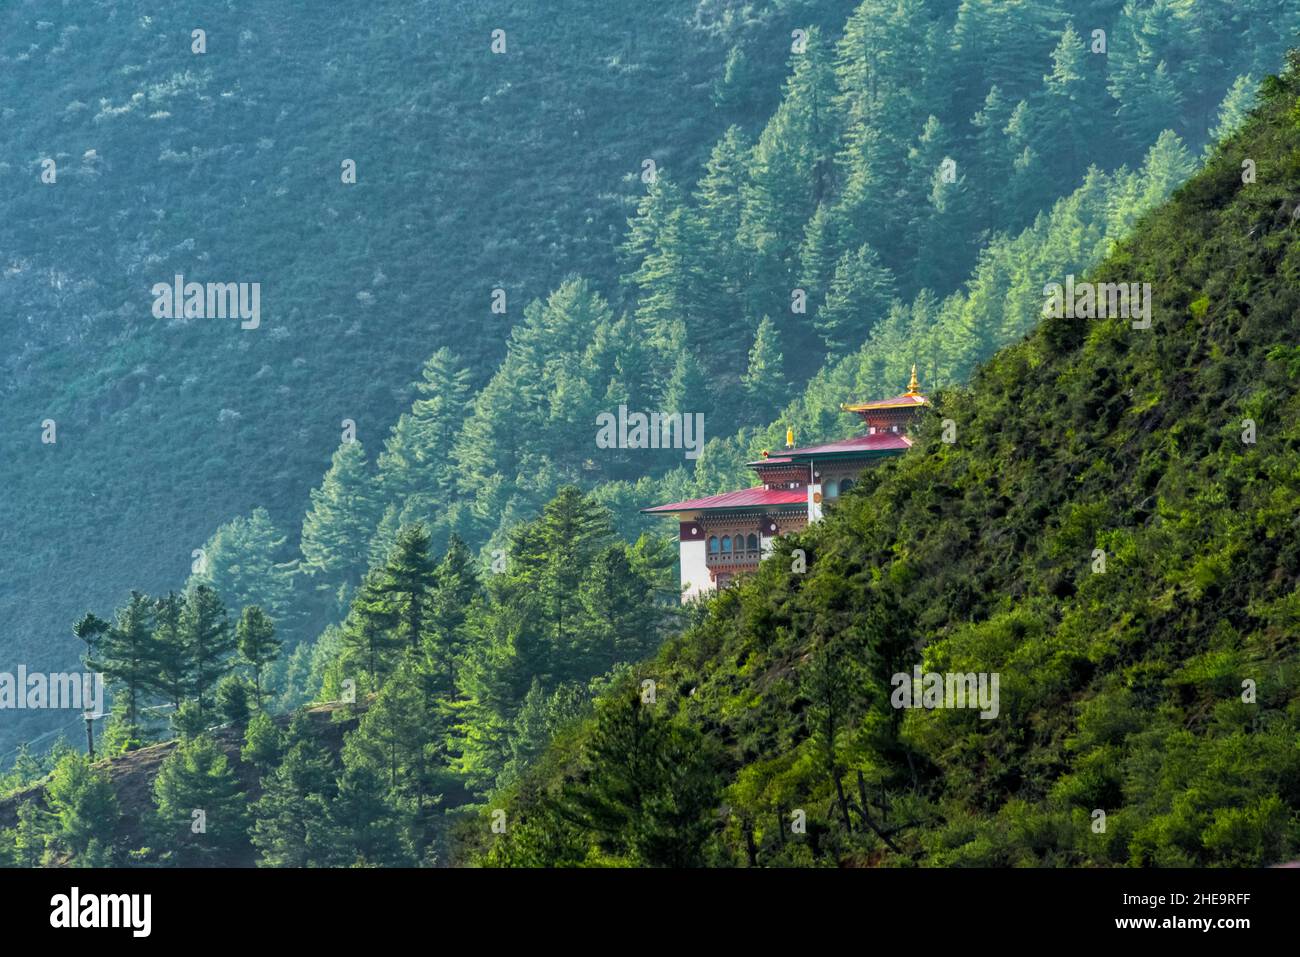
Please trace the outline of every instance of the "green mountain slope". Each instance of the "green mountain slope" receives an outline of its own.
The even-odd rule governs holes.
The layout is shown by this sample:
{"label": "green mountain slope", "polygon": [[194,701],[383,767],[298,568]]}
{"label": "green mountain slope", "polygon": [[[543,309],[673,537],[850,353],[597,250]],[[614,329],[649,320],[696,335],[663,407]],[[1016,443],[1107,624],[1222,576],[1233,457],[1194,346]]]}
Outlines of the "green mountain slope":
{"label": "green mountain slope", "polygon": [[[625,692],[604,698],[596,718],[570,729],[525,780],[489,804],[505,810],[506,833],[491,834],[487,817],[465,829],[466,854],[492,863],[977,864],[1261,865],[1288,858],[1300,847],[1300,658],[1300,219],[1300,57],[1284,78],[1265,81],[1260,109],[1170,201],[1145,219],[1088,279],[1151,284],[1152,328],[1135,330],[1127,319],[1046,318],[1030,336],[981,367],[968,388],[943,390],[911,453],[870,472],[824,522],[791,539],[750,580],[711,601],[701,621],[640,668]],[[976,709],[892,708],[892,677],[916,666],[926,672],[998,674],[999,713],[984,720]],[[1258,178],[1243,184],[1246,159]]]}
{"label": "green mountain slope", "polygon": [[[84,608],[112,603],[131,586],[155,592],[178,585],[220,524],[265,507],[284,545],[237,570],[292,564],[308,492],[349,419],[369,454],[369,507],[348,518],[362,540],[334,560],[339,576],[292,576],[291,634],[313,638],[339,609],[327,597],[356,582],[402,521],[428,520],[440,547],[454,530],[473,545],[499,545],[566,482],[592,487],[620,506],[663,494],[612,480],[670,473],[668,487],[688,481],[672,460],[592,454],[590,411],[630,402],[707,410],[711,437],[767,421],[823,360],[870,333],[869,350],[899,341],[905,305],[887,303],[887,267],[930,352],[954,324],[964,336],[925,378],[960,382],[975,356],[1008,336],[933,299],[955,288],[995,232],[1018,230],[1096,164],[1137,163],[1167,126],[1195,150],[1242,106],[1257,75],[1273,67],[1298,14],[1269,0],[1213,1],[1154,10],[1100,0],[1067,11],[1052,3],[927,0],[703,0],[644,5],[570,3],[561,24],[550,11],[519,3],[384,3],[353,11],[114,6],[64,9],[41,20],[15,7],[0,34],[0,89],[12,191],[0,197],[0,240],[13,252],[0,276],[0,307],[15,331],[0,364],[8,424],[0,432],[0,613],[11,625],[3,650],[37,668],[66,667],[80,650],[65,628]],[[160,322],[149,313],[151,285],[174,276],[263,283],[263,327],[246,333],[221,322]],[[448,344],[472,391],[443,396],[438,426],[399,435],[421,360]],[[544,313],[530,332],[523,309],[579,271],[610,307],[607,327],[555,309],[596,355],[578,354]],[[1102,205],[1118,221],[1150,199],[1098,174],[1086,178],[1083,223]],[[698,485],[727,480],[752,432],[706,453]],[[681,204],[656,212],[640,173],[653,158]],[[747,374],[758,328],[775,328],[765,355],[789,380]],[[31,716],[0,730],[0,754],[33,731]],[[1150,173],[1153,194],[1182,177],[1178,163]],[[432,483],[400,453],[441,466]],[[1104,25],[1110,44],[1103,56],[1085,24]],[[808,292],[807,313],[790,312],[794,284]],[[340,183],[341,160],[357,161],[357,184]],[[404,441],[385,472],[380,441]],[[42,158],[58,162],[57,183],[41,183]],[[58,423],[58,444],[39,442],[45,419]],[[195,27],[207,30],[207,53],[190,52]],[[507,54],[490,52],[494,29],[506,31]],[[864,361],[860,385],[890,373]],[[505,316],[490,311],[496,287],[508,296]],[[1040,150],[1061,135],[1070,149]],[[872,283],[852,281],[870,263]]]}
{"label": "green mountain slope", "polygon": [[[836,435],[852,422],[838,410],[846,395],[889,394],[917,361],[927,386],[964,382],[975,363],[1024,334],[1038,311],[1033,271],[1050,262],[1078,271],[1094,263],[1135,220],[1190,174],[1203,145],[1231,129],[1250,103],[1258,76],[1280,64],[1286,37],[1300,24],[1287,12],[1268,36],[1253,26],[1227,56],[1215,39],[1237,34],[1242,11],[1211,0],[1167,10],[1099,3],[1062,11],[1051,4],[865,0],[834,30],[809,31],[805,50],[791,53],[783,100],[757,136],[732,128],[718,141],[704,170],[667,166],[647,189],[627,230],[620,287],[579,267],[587,283],[566,282],[515,327],[504,359],[464,416],[440,414],[433,429],[414,420],[397,423],[375,470],[353,463],[351,487],[371,501],[349,521],[377,529],[381,544],[401,522],[425,521],[439,546],[453,532],[490,552],[567,482],[592,489],[627,516],[649,502],[717,491],[748,479],[743,464],[793,425],[803,440]],[[709,444],[699,460],[598,450],[592,440],[592,418],[619,406],[704,411]],[[436,404],[464,407],[465,400],[431,389]],[[347,551],[370,559],[378,549],[353,541]],[[634,520],[621,527],[631,538],[646,527]],[[1074,22],[1094,24],[1110,45]]]}
{"label": "green mountain slope", "polygon": [[[7,186],[0,198],[0,303],[6,334],[0,381],[7,416],[0,432],[0,616],[5,619],[4,658],[36,668],[68,667],[81,650],[66,628],[84,606],[112,601],[128,586],[173,586],[189,572],[192,554],[220,523],[260,505],[295,523],[348,418],[363,441],[377,440],[408,403],[421,362],[439,343],[452,342],[478,383],[489,377],[526,302],[553,287],[575,266],[612,276],[616,244],[639,193],[642,160],[694,168],[728,124],[756,125],[778,99],[785,57],[753,57],[745,90],[714,105],[729,49],[788,45],[787,17],[841,23],[851,4],[672,2],[653,6],[567,3],[562,23],[548,7],[503,0],[482,3],[387,0],[342,9],[300,4],[291,10],[239,1],[222,4],[91,3],[48,9],[18,3],[0,12],[0,168]],[[261,328],[246,332],[225,321],[166,322],[153,318],[151,287],[179,273],[192,280],[261,282]],[[492,313],[492,289],[507,292],[507,314]],[[192,53],[192,30],[206,30],[206,54]],[[40,442],[45,419],[57,423],[57,444]],[[343,160],[357,162],[356,184],[341,182]],[[503,56],[489,46],[497,28],[507,35]],[[55,160],[55,182],[41,182],[46,158]],[[7,721],[0,749],[20,736]]]}

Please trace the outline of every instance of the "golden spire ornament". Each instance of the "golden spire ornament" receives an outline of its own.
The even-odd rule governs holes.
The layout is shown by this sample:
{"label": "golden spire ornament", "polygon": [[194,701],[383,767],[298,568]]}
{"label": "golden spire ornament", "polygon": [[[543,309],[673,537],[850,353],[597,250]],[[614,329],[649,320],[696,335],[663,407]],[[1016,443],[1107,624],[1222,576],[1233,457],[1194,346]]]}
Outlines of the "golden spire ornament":
{"label": "golden spire ornament", "polygon": [[917,395],[920,391],[916,365],[912,364],[911,375],[906,395]]}

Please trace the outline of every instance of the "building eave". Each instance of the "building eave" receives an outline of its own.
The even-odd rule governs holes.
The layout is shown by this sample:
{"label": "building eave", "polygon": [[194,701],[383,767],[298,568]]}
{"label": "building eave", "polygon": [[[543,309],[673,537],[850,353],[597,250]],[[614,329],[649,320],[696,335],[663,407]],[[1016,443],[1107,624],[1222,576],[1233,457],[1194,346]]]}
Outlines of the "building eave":
{"label": "building eave", "polygon": [[762,487],[755,487],[720,494],[640,509],[640,513],[661,515],[680,514],[710,511],[740,511],[769,510],[787,508],[806,508],[806,493],[804,489],[766,489]]}
{"label": "building eave", "polygon": [[928,397],[920,393],[911,394],[905,393],[898,396],[886,399],[854,404],[844,404],[840,407],[842,411],[856,413],[875,411],[885,411],[901,409],[916,409],[930,405]]}

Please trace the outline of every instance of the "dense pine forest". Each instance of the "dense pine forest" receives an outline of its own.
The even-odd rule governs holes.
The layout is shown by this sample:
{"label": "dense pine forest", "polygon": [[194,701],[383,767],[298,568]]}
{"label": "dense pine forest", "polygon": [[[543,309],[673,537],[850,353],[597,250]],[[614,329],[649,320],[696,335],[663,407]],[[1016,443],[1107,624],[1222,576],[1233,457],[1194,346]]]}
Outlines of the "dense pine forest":
{"label": "dense pine forest", "polygon": [[[759,2],[677,0],[651,5],[566,0],[562,23],[547,6],[516,0],[379,0],[352,7],[179,0],[163,6],[131,0],[90,0],[81,4],[15,3],[0,10],[0,171],[12,187],[0,194],[0,298],[10,339],[0,363],[6,424],[0,430],[0,605],[11,655],[45,671],[72,667],[81,651],[67,624],[88,606],[113,603],[134,588],[163,593],[182,584],[198,550],[223,523],[262,508],[294,538],[277,562],[292,561],[309,489],[321,479],[348,418],[366,448],[377,451],[399,414],[416,399],[424,360],[450,342],[476,391],[489,379],[526,307],[579,268],[614,279],[626,220],[643,194],[642,162],[694,170],[730,124],[758,128],[779,101],[792,22],[839,28],[853,8],[848,0]],[[150,286],[179,274],[196,281],[262,283],[261,327],[232,336],[224,323],[160,321],[151,314]],[[0,753],[59,726],[35,711],[0,724]],[[195,28],[206,30],[206,53],[192,53]],[[495,29],[506,30],[505,53],[490,50]],[[56,422],[57,442],[41,442],[44,421]],[[55,183],[42,182],[44,158],[55,161]],[[355,183],[342,182],[343,161],[355,162]]]}
{"label": "dense pine forest", "polygon": [[[73,729],[9,722],[0,732],[0,862],[15,864],[502,865],[1264,865],[1296,853],[1300,771],[1296,755],[1297,506],[1295,210],[1300,76],[1280,71],[1300,17],[1282,4],[866,1],[860,4],[672,2],[623,32],[605,7],[577,7],[600,31],[561,30],[521,5],[380,9],[353,33],[400,63],[387,75],[348,48],[323,61],[286,58],[254,85],[235,55],[176,66],[151,15],[118,18],[145,66],[105,68],[122,100],[84,92],[33,142],[63,136],[72,193],[21,195],[7,224],[42,219],[48,235],[0,278],[0,295],[28,313],[4,387],[20,418],[66,422],[52,449],[10,430],[1,550],[14,564],[0,599],[15,611],[14,655],[104,673],[112,700],[90,761]],[[744,464],[794,431],[804,443],[853,433],[841,402],[897,393],[914,363],[937,405],[909,454],[878,469],[737,589],[680,606],[673,532],[637,513],[642,506],[750,484]],[[255,276],[295,276],[258,332],[152,326],[128,290],[180,271]],[[704,412],[707,442],[699,460],[594,445],[595,416],[619,405]],[[1002,674],[1002,719],[889,707],[889,676],[912,669]],[[1043,317],[1043,285],[1069,275],[1153,285],[1153,325]],[[86,31],[43,21],[6,37],[5,66],[49,70]],[[345,149],[276,88],[325,70],[334,113],[355,112]],[[294,25],[241,12],[225,42],[289,50]],[[59,257],[120,202],[120,223],[77,278]],[[189,170],[164,178],[125,161],[149,122],[169,129],[159,161]],[[474,33],[478,47],[444,42],[425,83],[402,78],[425,62],[417,22],[436,34]],[[167,201],[183,181],[230,215],[177,224],[203,203]],[[41,319],[56,296],[70,324],[52,346]],[[499,69],[486,44],[499,20],[509,36]],[[337,188],[339,159],[356,153],[358,182]],[[202,122],[241,132],[222,146]]]}

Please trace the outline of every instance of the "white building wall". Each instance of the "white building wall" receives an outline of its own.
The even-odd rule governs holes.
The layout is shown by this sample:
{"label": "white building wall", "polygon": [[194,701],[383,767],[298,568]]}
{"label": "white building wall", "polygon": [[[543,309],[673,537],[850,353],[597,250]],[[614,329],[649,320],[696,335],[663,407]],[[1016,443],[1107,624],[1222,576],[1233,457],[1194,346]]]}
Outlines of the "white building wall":
{"label": "white building wall", "polygon": [[713,584],[706,565],[706,547],[705,536],[697,540],[681,540],[679,546],[680,576],[683,602],[690,600],[698,595],[713,589]]}
{"label": "white building wall", "polygon": [[821,499],[822,485],[819,483],[807,485],[807,495],[808,523],[819,521],[822,517],[822,506],[821,502],[814,499]]}

